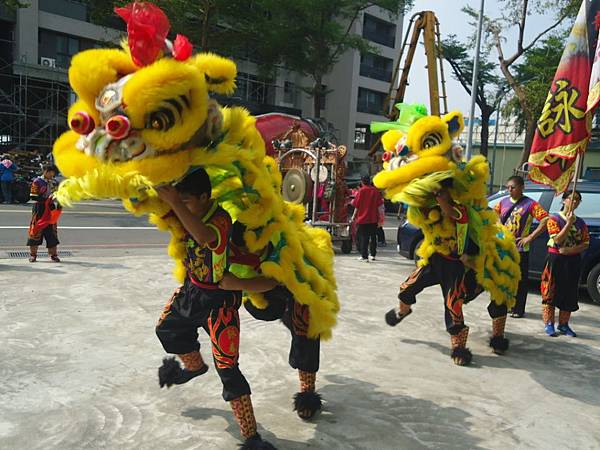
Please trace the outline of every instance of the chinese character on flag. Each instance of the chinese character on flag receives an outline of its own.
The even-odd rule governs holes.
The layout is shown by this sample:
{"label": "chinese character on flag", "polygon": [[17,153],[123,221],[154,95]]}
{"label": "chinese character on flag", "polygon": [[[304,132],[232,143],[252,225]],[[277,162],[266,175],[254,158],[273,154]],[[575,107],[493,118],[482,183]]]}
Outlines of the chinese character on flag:
{"label": "chinese character on flag", "polygon": [[529,158],[529,176],[533,181],[551,186],[558,192],[564,192],[573,178],[577,156],[585,151],[591,135],[592,111],[600,99],[600,50],[597,45],[600,25],[600,0],[584,0],[568,39],[538,122]]}

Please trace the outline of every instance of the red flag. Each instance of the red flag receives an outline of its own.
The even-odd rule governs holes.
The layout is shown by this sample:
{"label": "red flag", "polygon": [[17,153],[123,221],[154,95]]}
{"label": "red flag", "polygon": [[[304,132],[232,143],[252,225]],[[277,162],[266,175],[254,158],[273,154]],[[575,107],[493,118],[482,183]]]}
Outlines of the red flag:
{"label": "red flag", "polygon": [[592,110],[600,99],[600,55],[597,55],[598,29],[599,22],[596,18],[600,10],[600,0],[583,0],[576,20],[568,39],[555,75],[536,129],[529,158],[529,176],[532,181],[552,186],[557,192],[565,191],[574,174],[577,155],[585,151],[591,135]]}

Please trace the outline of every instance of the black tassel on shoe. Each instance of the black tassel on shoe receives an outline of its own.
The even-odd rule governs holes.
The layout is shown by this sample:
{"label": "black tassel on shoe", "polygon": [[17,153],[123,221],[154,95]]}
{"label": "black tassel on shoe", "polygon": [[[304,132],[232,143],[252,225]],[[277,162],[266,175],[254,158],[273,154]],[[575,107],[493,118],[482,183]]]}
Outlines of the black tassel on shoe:
{"label": "black tassel on shoe", "polygon": [[456,364],[461,366],[465,366],[470,364],[472,360],[472,354],[468,348],[461,347],[457,347],[452,350],[451,357]]}
{"label": "black tassel on shoe", "polygon": [[[298,413],[299,417],[305,420],[312,418],[318,410],[319,411],[322,407],[322,399],[320,395],[314,391],[307,391],[303,392],[299,392],[294,395],[294,410]],[[307,411],[308,411],[308,416],[300,415]]]}
{"label": "black tassel on shoe", "polygon": [[493,353],[501,355],[507,351],[509,347],[509,340],[502,336],[495,336],[490,339],[489,345],[492,349]]}
{"label": "black tassel on shoe", "polygon": [[277,450],[277,448],[270,443],[266,441],[262,440],[261,435],[257,433],[251,437],[246,439],[244,443],[240,445],[240,450]]}
{"label": "black tassel on shoe", "polygon": [[163,365],[158,370],[159,384],[161,388],[165,386],[168,388],[174,385],[183,384],[192,379],[203,374],[208,370],[208,366],[206,365],[196,371],[190,371],[182,368],[179,362],[173,357],[163,359]]}

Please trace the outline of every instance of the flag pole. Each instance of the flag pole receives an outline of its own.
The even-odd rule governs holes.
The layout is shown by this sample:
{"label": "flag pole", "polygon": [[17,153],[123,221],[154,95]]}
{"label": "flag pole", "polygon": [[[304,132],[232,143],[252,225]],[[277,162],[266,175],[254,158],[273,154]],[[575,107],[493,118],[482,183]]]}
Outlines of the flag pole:
{"label": "flag pole", "polygon": [[[575,167],[575,173],[573,182],[573,186],[571,190],[571,198],[573,198],[574,193],[575,193],[579,176],[579,174],[581,167],[582,157],[581,152],[578,151],[576,158]],[[573,201],[569,202],[569,206],[567,214],[571,213],[573,209]]]}

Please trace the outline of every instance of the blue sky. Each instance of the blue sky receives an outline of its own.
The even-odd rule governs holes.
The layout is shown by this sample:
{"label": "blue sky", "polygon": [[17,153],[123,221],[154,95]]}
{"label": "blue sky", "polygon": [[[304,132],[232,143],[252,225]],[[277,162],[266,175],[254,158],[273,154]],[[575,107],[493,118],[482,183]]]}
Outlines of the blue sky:
{"label": "blue sky", "polygon": [[[450,34],[454,34],[464,43],[472,34],[474,30],[469,24],[468,18],[461,10],[464,6],[469,5],[478,10],[480,5],[480,0],[415,0],[412,10],[407,13],[404,22],[404,35],[410,18],[416,12],[428,10],[434,11],[440,24],[440,31],[443,39]],[[405,99],[408,102],[420,102],[429,105],[429,98],[423,46],[419,44],[411,70],[410,77]],[[466,117],[469,113],[470,99],[463,87],[453,79],[449,65],[445,63],[444,69],[448,99],[449,110],[461,110]],[[532,15],[527,20],[526,29],[525,44],[529,43],[532,38],[553,23],[551,15]],[[505,56],[510,56],[515,52],[517,32],[514,28],[507,36],[507,42],[503,45]],[[504,3],[496,0],[485,0],[485,15],[492,17],[499,17],[499,8]],[[497,61],[497,54],[492,50],[491,61]],[[479,114],[478,108],[475,115]]]}

